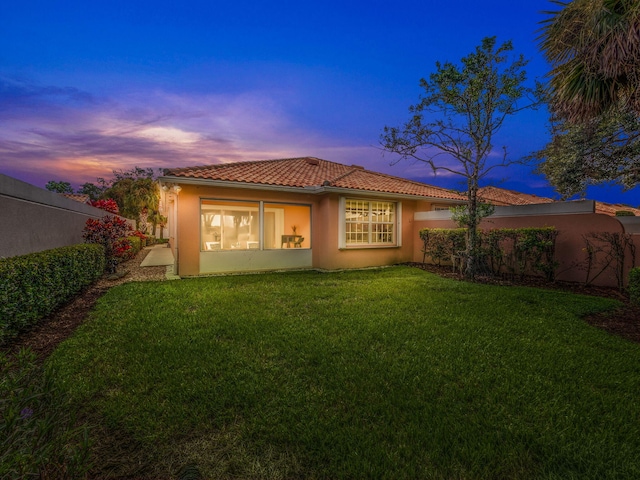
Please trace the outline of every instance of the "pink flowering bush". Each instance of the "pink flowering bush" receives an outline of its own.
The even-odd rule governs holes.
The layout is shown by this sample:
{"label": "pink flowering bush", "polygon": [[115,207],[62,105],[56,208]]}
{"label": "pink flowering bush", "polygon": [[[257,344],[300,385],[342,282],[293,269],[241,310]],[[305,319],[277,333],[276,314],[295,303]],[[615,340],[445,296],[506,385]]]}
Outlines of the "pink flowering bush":
{"label": "pink flowering bush", "polygon": [[106,269],[108,273],[114,273],[117,265],[121,261],[129,259],[128,255],[131,249],[131,245],[126,237],[131,233],[131,228],[126,221],[116,216],[107,215],[99,219],[91,219],[87,220],[83,233],[83,237],[87,243],[95,243],[103,245],[105,249],[106,263]]}
{"label": "pink flowering bush", "polygon": [[111,199],[105,199],[103,200],[98,200],[91,202],[91,205],[95,207],[106,211],[113,214],[119,214],[119,208],[115,200]]}

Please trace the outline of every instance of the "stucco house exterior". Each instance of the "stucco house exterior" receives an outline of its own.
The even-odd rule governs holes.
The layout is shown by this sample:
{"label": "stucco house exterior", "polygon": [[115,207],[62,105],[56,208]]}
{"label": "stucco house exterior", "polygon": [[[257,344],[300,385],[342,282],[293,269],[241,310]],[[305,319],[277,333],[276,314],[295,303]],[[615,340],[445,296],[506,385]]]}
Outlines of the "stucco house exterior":
{"label": "stucco house exterior", "polygon": [[414,227],[414,213],[420,211],[447,210],[450,206],[464,203],[465,199],[456,192],[364,169],[312,157],[232,163],[170,169],[159,179],[163,193],[162,206],[168,218],[170,243],[176,262],[175,273],[181,276],[197,276],[217,273],[312,268],[329,270],[387,265],[413,261],[420,241]]}

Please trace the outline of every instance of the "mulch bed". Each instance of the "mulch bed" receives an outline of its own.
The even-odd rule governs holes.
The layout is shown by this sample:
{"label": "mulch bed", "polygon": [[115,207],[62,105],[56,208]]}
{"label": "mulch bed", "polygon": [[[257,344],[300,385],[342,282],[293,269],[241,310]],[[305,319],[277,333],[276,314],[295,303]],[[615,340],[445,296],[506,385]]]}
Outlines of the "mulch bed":
{"label": "mulch bed", "polygon": [[[87,318],[96,301],[113,286],[129,281],[164,280],[165,267],[139,267],[140,263],[148,253],[148,249],[140,252],[136,258],[119,267],[119,271],[124,274],[119,278],[110,281],[105,277],[79,295],[73,300],[40,322],[32,329],[23,333],[8,345],[0,348],[5,353],[13,354],[22,348],[31,348],[41,361],[48,357],[62,341],[69,337]],[[538,278],[526,278],[521,281],[498,279],[487,277],[478,277],[476,282],[503,285],[520,285],[563,290],[581,294],[601,296],[622,301],[624,305],[616,310],[592,315],[584,318],[587,323],[634,342],[640,343],[640,307],[629,304],[628,299],[616,289],[588,286],[572,283],[558,283],[550,284]],[[461,279],[460,275],[452,272],[450,267],[413,263],[409,265],[449,278]]]}

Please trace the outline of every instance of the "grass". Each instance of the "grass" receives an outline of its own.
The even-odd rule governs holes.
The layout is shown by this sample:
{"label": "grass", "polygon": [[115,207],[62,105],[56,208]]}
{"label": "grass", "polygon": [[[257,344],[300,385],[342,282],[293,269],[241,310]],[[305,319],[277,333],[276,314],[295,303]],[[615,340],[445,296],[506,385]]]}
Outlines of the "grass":
{"label": "grass", "polygon": [[461,283],[406,267],[326,274],[312,272],[207,278],[157,283],[131,283],[111,289],[99,302],[90,320],[48,360],[58,369],[58,380],[75,403],[97,425],[94,435],[97,462],[104,474],[170,478],[186,465],[196,466],[205,478],[296,478],[483,479],[487,478],[570,479],[640,478],[640,346],[596,330],[579,319],[582,315],[615,307],[614,301],[553,291]]}

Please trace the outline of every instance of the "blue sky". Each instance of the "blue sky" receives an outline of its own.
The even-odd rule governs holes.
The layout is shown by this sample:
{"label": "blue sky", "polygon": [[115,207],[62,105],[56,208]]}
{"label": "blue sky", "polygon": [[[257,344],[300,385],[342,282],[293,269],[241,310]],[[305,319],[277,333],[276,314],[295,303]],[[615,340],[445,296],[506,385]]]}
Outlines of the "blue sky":
{"label": "blue sky", "polygon": [[[344,1],[307,2],[129,1],[6,1],[0,7],[0,172],[43,187],[48,180],[65,180],[77,185],[133,166],[163,168],[245,160],[314,156],[452,188],[463,188],[459,180],[440,175],[434,177],[424,164],[405,162],[393,164],[396,158],[379,150],[379,138],[385,125],[397,126],[408,118],[408,107],[419,100],[419,80],[435,70],[435,61],[457,61],[474,50],[484,36],[497,36],[499,41],[512,40],[516,51],[531,59],[527,69],[531,80],[544,77],[548,67],[537,47],[536,37],[543,11],[554,7],[548,0],[508,1]],[[519,158],[543,147],[548,140],[547,113],[543,110],[519,114],[502,131],[495,148],[506,145],[512,158]],[[532,166],[497,170],[489,183],[545,196],[555,195],[543,177],[534,174]],[[637,188],[623,194],[618,186],[589,189],[589,198],[639,205]]]}

